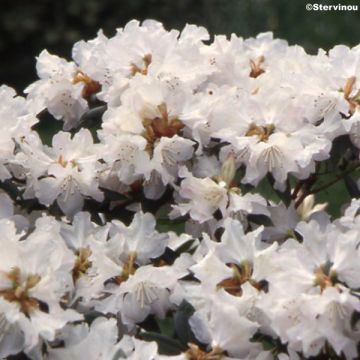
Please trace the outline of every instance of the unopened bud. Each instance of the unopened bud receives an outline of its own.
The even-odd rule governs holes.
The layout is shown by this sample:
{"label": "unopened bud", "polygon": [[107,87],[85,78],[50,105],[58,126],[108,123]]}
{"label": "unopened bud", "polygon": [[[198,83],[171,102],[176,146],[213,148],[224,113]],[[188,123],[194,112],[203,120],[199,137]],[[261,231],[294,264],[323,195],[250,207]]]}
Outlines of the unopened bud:
{"label": "unopened bud", "polygon": [[232,182],[233,182],[236,172],[235,155],[231,152],[228,157],[222,165],[220,177],[222,181],[226,182],[227,187],[230,187]]}
{"label": "unopened bud", "polygon": [[298,207],[296,210],[301,220],[305,221],[309,220],[312,214],[325,210],[328,204],[327,203],[315,204],[315,197],[313,194],[309,194]]}

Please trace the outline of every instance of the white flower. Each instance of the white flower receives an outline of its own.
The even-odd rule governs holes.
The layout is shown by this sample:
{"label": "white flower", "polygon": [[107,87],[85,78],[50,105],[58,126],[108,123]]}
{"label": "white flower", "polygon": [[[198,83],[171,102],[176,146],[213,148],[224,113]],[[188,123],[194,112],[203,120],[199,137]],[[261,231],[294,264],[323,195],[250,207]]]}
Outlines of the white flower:
{"label": "white flower", "polygon": [[140,340],[134,337],[127,336],[125,335],[120,343],[123,349],[127,349],[120,355],[120,359],[123,358],[130,360],[139,360],[137,359],[146,360],[157,360],[161,358],[158,354],[158,346],[156,342],[152,341],[153,342],[148,342]]}
{"label": "white flower", "polygon": [[9,326],[9,331],[14,331],[16,337],[21,330],[24,341],[24,347],[27,352],[35,347],[42,339],[50,341],[54,340],[56,331],[60,329],[68,322],[81,320],[82,316],[72,310],[63,310],[60,305],[60,301],[72,287],[70,273],[73,262],[72,254],[67,251],[59,237],[59,227],[49,219],[45,218],[38,222],[36,230],[23,241],[19,240],[21,235],[16,234],[14,223],[7,220],[1,220],[0,225],[3,235],[1,239],[2,247],[7,250],[2,253],[1,264],[0,295],[0,302],[1,312]]}
{"label": "white flower", "polygon": [[127,353],[122,350],[124,340],[118,343],[118,333],[117,324],[115,319],[107,319],[103,317],[99,317],[93,321],[90,327],[86,324],[68,326],[64,329],[62,339],[64,342],[64,348],[55,348],[49,349],[47,358],[50,360],[58,360],[62,359],[75,360],[82,358],[85,358],[91,360],[107,360],[127,354]]}
{"label": "white flower", "polygon": [[240,215],[251,213],[258,214],[268,214],[266,207],[266,201],[260,195],[248,193],[243,195],[238,187],[229,187],[233,184],[227,184],[222,178],[222,174],[212,179],[208,177],[202,178],[194,177],[185,167],[181,167],[179,172],[179,176],[184,178],[182,181],[178,190],[179,196],[177,200],[177,204],[173,205],[169,216],[173,218],[189,213],[191,219],[201,223],[212,220],[215,213],[218,209],[223,217]]}
{"label": "white flower", "polygon": [[168,309],[171,307],[170,296],[176,285],[178,280],[188,274],[187,266],[188,260],[186,256],[178,258],[174,265],[168,266],[155,267],[151,265],[142,266],[130,273],[126,279],[125,275],[115,278],[115,284],[108,284],[106,291],[109,295],[106,299],[97,302],[96,309],[104,313],[119,313],[122,321],[129,329],[133,328],[135,324],[143,321],[150,314],[155,314],[157,317],[164,318]]}
{"label": "white flower", "polygon": [[327,341],[337,354],[344,352],[348,360],[356,357],[356,348],[354,340],[351,336],[350,323],[352,314],[360,309],[358,298],[352,293],[351,288],[359,288],[359,282],[356,275],[360,270],[358,264],[359,253],[358,246],[359,242],[357,231],[350,231],[342,233],[332,224],[318,224],[313,220],[308,223],[300,223],[295,229],[303,237],[302,244],[290,238],[286,241],[272,259],[276,265],[269,275],[270,290],[269,295],[263,298],[261,307],[271,320],[271,326],[280,337],[283,342],[289,342],[288,347],[296,351],[302,351],[307,356],[313,356],[319,353]]}
{"label": "white flower", "polygon": [[210,306],[208,312],[202,311],[196,312],[190,319],[190,325],[196,337],[202,342],[210,345],[211,349],[215,350],[219,355],[226,351],[229,355],[238,358],[246,357],[251,352],[258,347],[256,344],[250,342],[251,337],[257,331],[257,325],[244,317],[239,316],[237,309],[232,306],[214,302]]}
{"label": "white flower", "polygon": [[110,239],[108,243],[109,252],[109,256],[114,259],[122,259],[126,261],[129,254],[133,254],[135,260],[139,265],[148,263],[152,259],[159,257],[165,250],[168,238],[167,234],[160,234],[155,230],[156,222],[154,216],[149,213],[138,212],[134,216],[132,223],[129,226],[125,226],[122,222],[115,220],[112,223],[110,231]]}
{"label": "white flower", "polygon": [[11,177],[8,165],[14,159],[15,143],[21,141],[21,138],[29,133],[32,126],[38,122],[38,120],[30,110],[29,102],[20,96],[16,96],[16,92],[11,88],[2,84],[0,87],[0,125],[2,130],[0,134],[0,182]]}
{"label": "white flower", "polygon": [[48,53],[47,50],[43,50],[37,59],[37,72],[40,79],[29,86],[24,90],[28,94],[28,98],[31,102],[34,112],[39,113],[46,108],[56,119],[62,119],[64,122],[64,129],[68,130],[77,125],[81,116],[88,108],[87,102],[84,98],[84,90],[86,87],[86,82],[91,81],[85,74],[79,73],[75,64],[59,57]]}
{"label": "white flower", "polygon": [[85,197],[92,198],[98,201],[102,201],[103,195],[98,187],[97,172],[99,171],[98,154],[96,154],[96,145],[93,144],[91,133],[87,129],[82,129],[71,138],[70,133],[60,132],[53,137],[52,148],[42,145],[41,142],[34,145],[30,138],[22,143],[22,150],[25,156],[20,160],[32,175],[33,184],[30,184],[36,196],[43,205],[51,205],[56,199],[59,206],[66,215],[72,216],[77,211],[82,209]]}
{"label": "white flower", "polygon": [[82,305],[87,305],[93,299],[99,297],[102,293],[104,282],[117,274],[118,270],[117,268],[107,255],[108,248],[106,243],[108,236],[110,223],[102,227],[96,226],[90,220],[90,214],[86,213],[77,213],[73,219],[72,225],[63,223],[60,223],[61,227],[60,232],[65,241],[67,246],[71,249],[75,256],[75,260],[72,272],[72,276],[75,287],[72,302],[80,300]]}
{"label": "white flower", "polygon": [[128,186],[143,178],[143,174],[149,172],[149,156],[146,151],[147,142],[142,136],[124,134],[126,135],[116,136],[109,135],[102,141],[106,142],[104,149],[103,158],[107,165],[107,169],[103,170],[102,169],[101,178],[102,185],[107,188],[117,190],[117,187],[121,188],[118,183]]}
{"label": "white flower", "polygon": [[[154,149],[153,155],[151,159],[149,171],[152,171],[157,173],[161,179],[162,187],[163,187],[169,184],[173,184],[177,178],[178,171],[179,167],[192,157],[194,150],[194,142],[176,135],[170,138],[168,137],[161,137]],[[145,194],[150,190],[147,188],[151,186],[155,183],[150,180],[146,189],[145,190]],[[157,192],[158,195],[152,198],[157,198],[163,192],[161,188]]]}
{"label": "white flower", "polygon": [[201,223],[212,219],[214,212],[219,209],[224,216],[228,201],[227,191],[225,182],[216,183],[215,181],[209,178],[204,178],[202,179],[193,177],[185,168],[181,168],[179,175],[186,178],[181,183],[179,191],[181,198],[188,201],[173,206],[173,210],[170,214],[171,217],[182,216],[189,212],[191,218]]}
{"label": "white flower", "polygon": [[24,216],[18,214],[14,214],[15,210],[15,208],[13,202],[9,196],[5,193],[0,193],[0,219],[8,219],[14,222],[18,231],[25,231],[28,229],[29,225],[29,220]]}

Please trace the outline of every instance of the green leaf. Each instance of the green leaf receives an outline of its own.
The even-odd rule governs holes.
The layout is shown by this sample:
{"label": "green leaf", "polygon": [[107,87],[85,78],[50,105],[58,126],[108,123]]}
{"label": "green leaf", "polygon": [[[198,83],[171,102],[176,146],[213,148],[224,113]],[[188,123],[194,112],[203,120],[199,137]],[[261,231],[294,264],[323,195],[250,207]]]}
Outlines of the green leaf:
{"label": "green leaf", "polygon": [[172,317],[168,317],[170,318],[161,319],[157,319],[157,322],[160,329],[161,334],[166,336],[173,337],[174,333],[174,321]]}
{"label": "green leaf", "polygon": [[143,340],[148,341],[155,341],[158,345],[159,353],[163,355],[177,355],[184,351],[185,351],[186,347],[185,347],[178,341],[167,336],[165,336],[161,334],[153,332],[142,332],[137,336]]}
{"label": "green leaf", "polygon": [[165,219],[158,219],[157,222],[156,229],[160,232],[164,232],[173,231],[178,235],[179,235],[185,232],[185,221],[182,219],[173,220]]}
{"label": "green leaf", "polygon": [[283,192],[278,190],[274,188],[275,181],[272,175],[270,174],[268,174],[267,178],[273,190],[278,196],[283,203],[288,207],[290,204],[292,200],[291,194],[291,190],[288,184],[287,188]]}
{"label": "green leaf", "polygon": [[129,197],[127,197],[124,195],[118,192],[103,188],[100,187],[100,189],[104,194],[106,199],[113,201],[117,201],[121,200],[128,201],[129,199]]}
{"label": "green leaf", "polygon": [[344,159],[344,154],[348,153],[347,149],[352,149],[353,147],[352,143],[348,135],[344,135],[336,138],[333,142],[331,151],[330,156],[331,162],[332,160],[333,165],[342,167],[345,165],[344,162],[347,159]]}
{"label": "green leaf", "polygon": [[268,216],[261,214],[249,214],[247,217],[249,222],[251,222],[257,225],[272,226],[274,226],[273,222],[271,220]]}
{"label": "green leaf", "polygon": [[[341,210],[343,205],[350,202],[351,199],[345,186],[343,180],[341,180],[329,187],[322,191],[315,194],[316,203],[323,203],[328,202],[327,212],[331,215],[333,219],[338,218],[341,214]],[[324,183],[326,183],[328,179],[324,179]]]}
{"label": "green leaf", "polygon": [[39,121],[40,119],[39,123],[38,123],[33,126],[33,130],[38,132],[39,135],[42,140],[43,143],[50,146],[51,145],[53,136],[57,133],[62,130],[63,124],[63,122],[55,119],[47,110],[44,110],[38,115]]}
{"label": "green leaf", "polygon": [[80,119],[80,125],[81,127],[85,127],[92,126],[97,123],[101,123],[101,120],[102,116],[107,109],[107,105],[102,105],[91,109],[83,114]]}
{"label": "green leaf", "polygon": [[352,198],[359,198],[360,196],[360,192],[356,182],[355,181],[350,175],[346,175],[345,177],[344,175],[344,182],[347,190],[349,194]]}
{"label": "green leaf", "polygon": [[93,310],[89,311],[90,312],[85,313],[84,318],[85,316],[85,321],[89,324],[91,324],[96,318],[100,317],[104,317],[105,316],[101,313],[97,311]]}
{"label": "green leaf", "polygon": [[[278,195],[274,190],[268,179],[266,177],[261,180],[257,186],[252,188],[251,193],[259,194],[269,201],[273,201],[274,202],[279,203],[280,199]],[[244,194],[246,191],[249,188],[246,184]],[[241,190],[243,191],[243,186],[242,184]]]}
{"label": "green leaf", "polygon": [[354,329],[355,329],[355,328],[357,324],[360,320],[360,312],[356,311],[352,314],[350,324],[351,322],[351,328]]}
{"label": "green leaf", "polygon": [[195,310],[194,310],[193,306],[184,300],[180,305],[174,316],[175,333],[183,345],[185,346],[189,343],[197,343],[195,336],[189,324],[189,319],[193,314]]}
{"label": "green leaf", "polygon": [[176,249],[176,253],[178,256],[183,253],[187,252],[191,254],[193,253],[195,249],[192,247],[194,243],[195,240],[191,239],[184,243],[178,248]]}

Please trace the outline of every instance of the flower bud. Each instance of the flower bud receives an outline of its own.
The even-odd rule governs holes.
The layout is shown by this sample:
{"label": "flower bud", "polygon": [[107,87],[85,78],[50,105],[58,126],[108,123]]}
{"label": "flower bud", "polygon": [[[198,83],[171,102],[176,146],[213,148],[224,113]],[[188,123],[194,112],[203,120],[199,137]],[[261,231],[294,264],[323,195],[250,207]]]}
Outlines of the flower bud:
{"label": "flower bud", "polygon": [[232,153],[230,153],[225,161],[222,166],[221,170],[220,179],[226,183],[227,187],[230,187],[231,184],[234,179],[236,172],[235,155]]}

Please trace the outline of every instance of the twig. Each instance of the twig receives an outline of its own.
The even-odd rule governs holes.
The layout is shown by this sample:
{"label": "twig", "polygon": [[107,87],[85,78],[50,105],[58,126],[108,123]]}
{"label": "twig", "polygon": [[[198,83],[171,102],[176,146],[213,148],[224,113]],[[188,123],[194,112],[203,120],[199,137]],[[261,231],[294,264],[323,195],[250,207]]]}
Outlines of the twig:
{"label": "twig", "polygon": [[311,191],[310,194],[314,194],[326,189],[344,178],[344,176],[345,176],[351,173],[351,172],[360,168],[358,162],[356,165],[344,172],[340,174],[342,175],[337,175],[333,180]]}

